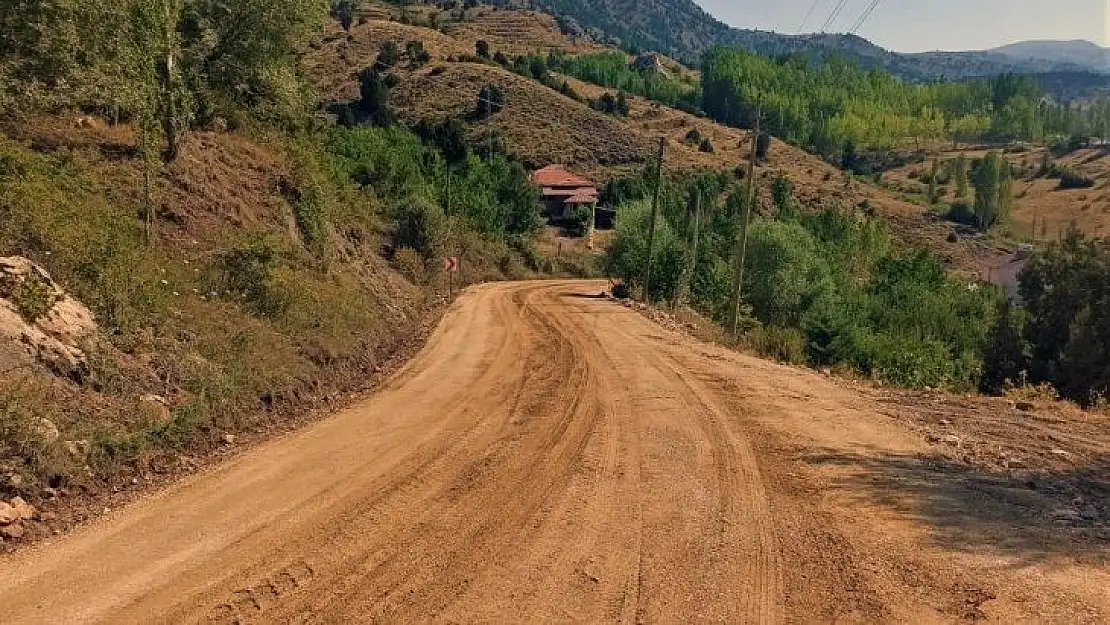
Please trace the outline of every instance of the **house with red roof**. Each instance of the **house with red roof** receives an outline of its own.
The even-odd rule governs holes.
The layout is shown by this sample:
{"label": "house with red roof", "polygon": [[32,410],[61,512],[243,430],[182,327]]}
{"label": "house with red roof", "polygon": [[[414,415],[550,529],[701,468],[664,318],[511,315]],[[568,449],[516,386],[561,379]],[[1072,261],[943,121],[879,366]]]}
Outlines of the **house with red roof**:
{"label": "house with red roof", "polygon": [[570,171],[563,165],[555,164],[533,172],[532,183],[541,188],[545,212],[552,221],[562,221],[570,218],[575,207],[584,206],[589,207],[592,211],[596,209],[600,193],[595,183]]}

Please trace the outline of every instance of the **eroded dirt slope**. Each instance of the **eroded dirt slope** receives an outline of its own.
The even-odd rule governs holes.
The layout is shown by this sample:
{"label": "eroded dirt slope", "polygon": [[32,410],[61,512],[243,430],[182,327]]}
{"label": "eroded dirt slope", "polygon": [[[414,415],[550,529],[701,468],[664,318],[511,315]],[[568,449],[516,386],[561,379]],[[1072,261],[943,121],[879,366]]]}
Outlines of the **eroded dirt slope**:
{"label": "eroded dirt slope", "polygon": [[[981,618],[1002,622],[1104,622],[1110,615],[1106,509],[1068,521],[1021,512],[1053,508],[1069,492],[1051,485],[1106,486],[1106,423],[1028,422],[1069,455],[1040,475],[1046,486],[950,455],[939,440],[920,431],[933,413],[892,412],[882,398],[814,374],[741,356],[674,333],[615,303],[596,297],[602,282],[488,284],[464,293],[420,354],[376,396],[300,433],[272,442],[79,531],[0,561],[0,605],[7,622],[242,622],[501,621],[804,622],[816,620],[942,622]],[[1020,440],[1025,424],[1012,415],[997,445]]]}

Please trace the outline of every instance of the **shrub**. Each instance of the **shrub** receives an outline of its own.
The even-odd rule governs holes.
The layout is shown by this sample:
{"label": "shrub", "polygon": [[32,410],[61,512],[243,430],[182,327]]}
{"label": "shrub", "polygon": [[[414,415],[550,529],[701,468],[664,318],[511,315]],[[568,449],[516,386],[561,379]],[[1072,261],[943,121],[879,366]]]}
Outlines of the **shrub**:
{"label": "shrub", "polygon": [[32,324],[48,314],[56,302],[54,294],[50,285],[35,273],[31,273],[23,278],[11,292],[10,299],[23,319]]}
{"label": "shrub", "polygon": [[757,159],[762,160],[766,160],[769,155],[771,144],[771,136],[767,133],[761,132],[758,137],[757,141],[756,152]]}
{"label": "shrub", "polygon": [[746,341],[761,356],[785,363],[800,365],[807,364],[806,339],[802,332],[795,328],[784,328],[776,326],[761,326],[750,331],[746,336]]}
{"label": "shrub", "polygon": [[427,276],[425,260],[417,251],[406,247],[402,247],[396,251],[394,261],[395,265],[400,273],[406,277],[412,283],[418,285],[425,284],[427,280]]}
{"label": "shrub", "polygon": [[715,149],[711,141],[708,137],[704,137],[701,141],[699,145],[699,151],[703,153],[714,153]]}
{"label": "shrub", "polygon": [[422,41],[410,41],[406,46],[406,52],[410,60],[410,67],[414,69],[422,67],[428,63],[431,59],[430,53],[426,50]]}
{"label": "shrub", "polygon": [[289,297],[273,284],[273,273],[278,264],[280,257],[277,247],[269,240],[261,236],[252,236],[242,243],[233,247],[221,254],[218,264],[224,293],[236,300],[244,302],[253,313],[272,319],[278,318],[285,314],[291,304]]}
{"label": "shrub", "polygon": [[772,185],[772,196],[775,206],[778,210],[780,218],[790,218],[794,213],[794,202],[792,192],[792,186],[785,172],[780,171]]}
{"label": "shrub", "polygon": [[581,205],[577,205],[571,210],[568,222],[568,229],[576,236],[582,237],[587,234],[590,222],[593,218],[593,212],[589,206]]}
{"label": "shrub", "polygon": [[1096,183],[1093,178],[1074,169],[1070,168],[1059,168],[1059,174],[1060,180],[1058,188],[1062,190],[1071,189],[1081,189],[1094,187]]}
{"label": "shrub", "polygon": [[393,203],[391,211],[396,222],[396,227],[393,238],[395,246],[399,248],[408,248],[417,252],[426,259],[431,259],[440,254],[445,235],[446,225],[444,215],[439,207],[421,197],[401,198]]}
{"label": "shrub", "polygon": [[952,203],[945,215],[946,220],[963,225],[975,227],[979,224],[974,207],[969,201],[959,200]]}

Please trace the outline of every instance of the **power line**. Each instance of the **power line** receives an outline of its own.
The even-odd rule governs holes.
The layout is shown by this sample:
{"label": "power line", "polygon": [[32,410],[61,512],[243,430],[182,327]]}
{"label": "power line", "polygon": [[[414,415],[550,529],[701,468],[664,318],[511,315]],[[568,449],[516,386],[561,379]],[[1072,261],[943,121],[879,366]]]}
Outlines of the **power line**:
{"label": "power line", "polygon": [[820,29],[820,33],[825,33],[831,24],[834,23],[846,6],[849,0],[840,0]]}
{"label": "power line", "polygon": [[857,33],[875,11],[881,3],[882,0],[872,0],[871,4],[865,10],[849,32],[849,34],[853,34]]}
{"label": "power line", "polygon": [[801,23],[798,27],[798,34],[799,34],[806,29],[806,24],[809,23],[809,18],[814,17],[814,13],[817,9],[818,4],[820,4],[822,0],[814,0],[813,6],[810,6],[808,11],[806,11],[806,18],[801,19]]}

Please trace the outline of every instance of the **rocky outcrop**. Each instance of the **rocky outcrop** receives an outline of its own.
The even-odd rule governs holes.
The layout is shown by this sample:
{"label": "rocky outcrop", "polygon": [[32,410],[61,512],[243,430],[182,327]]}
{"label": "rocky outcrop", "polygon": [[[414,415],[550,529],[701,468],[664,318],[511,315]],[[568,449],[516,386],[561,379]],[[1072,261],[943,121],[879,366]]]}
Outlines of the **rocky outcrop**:
{"label": "rocky outcrop", "polygon": [[26,529],[25,524],[38,516],[38,510],[18,496],[7,502],[0,500],[0,539],[9,540],[18,540],[24,536]]}
{"label": "rocky outcrop", "polygon": [[60,375],[80,379],[87,373],[87,359],[82,346],[95,335],[97,329],[93,315],[87,307],[69,295],[53,281],[46,271],[28,259],[21,257],[0,258],[0,371],[8,371],[39,362]]}

